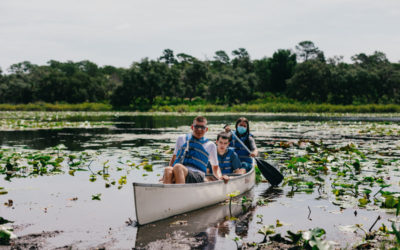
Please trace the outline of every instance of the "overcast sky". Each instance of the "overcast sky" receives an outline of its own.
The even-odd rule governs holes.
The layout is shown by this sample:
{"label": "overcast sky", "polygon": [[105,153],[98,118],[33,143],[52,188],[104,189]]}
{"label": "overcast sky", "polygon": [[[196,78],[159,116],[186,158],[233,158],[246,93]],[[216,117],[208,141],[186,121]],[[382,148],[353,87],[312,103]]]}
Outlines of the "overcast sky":
{"label": "overcast sky", "polygon": [[167,47],[176,53],[185,53],[201,59],[212,58],[216,50],[224,50],[230,55],[232,50],[242,47],[247,49],[253,59],[272,56],[277,49],[292,49],[301,41],[310,40],[325,53],[325,57],[344,56],[344,61],[350,61],[350,57],[361,52],[371,54],[376,50],[384,52],[391,62],[400,62],[400,0],[394,0],[222,0],[64,0],[0,0],[0,67],[5,71],[10,65],[27,60],[35,64],[44,65],[51,59],[61,61],[71,61],[91,60],[100,66],[111,65],[125,68],[145,57],[157,59]]}

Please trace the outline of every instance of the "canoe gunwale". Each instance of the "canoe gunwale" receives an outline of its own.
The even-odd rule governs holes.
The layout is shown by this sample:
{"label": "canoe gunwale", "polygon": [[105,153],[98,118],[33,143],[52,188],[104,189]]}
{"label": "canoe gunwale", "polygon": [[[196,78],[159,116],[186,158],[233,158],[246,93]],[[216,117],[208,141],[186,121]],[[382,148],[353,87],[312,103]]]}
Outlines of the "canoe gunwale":
{"label": "canoe gunwale", "polygon": [[[152,183],[145,183],[133,182],[133,186],[150,187],[169,188],[179,188],[195,186],[199,186],[216,185],[220,184],[224,182],[223,180],[219,180],[217,181],[210,181],[198,183],[194,183],[176,184],[172,184]],[[244,178],[249,175],[251,175],[254,170],[254,166],[248,173],[240,175],[232,175],[232,177],[234,177],[229,179],[228,183],[232,181],[238,180]]]}

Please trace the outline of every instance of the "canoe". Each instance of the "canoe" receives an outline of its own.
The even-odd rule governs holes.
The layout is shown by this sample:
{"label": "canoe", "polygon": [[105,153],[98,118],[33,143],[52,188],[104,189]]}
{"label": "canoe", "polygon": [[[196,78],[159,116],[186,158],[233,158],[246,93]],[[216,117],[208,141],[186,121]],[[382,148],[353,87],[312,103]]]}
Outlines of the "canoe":
{"label": "canoe", "polygon": [[142,225],[168,218],[172,216],[195,210],[225,201],[229,193],[238,192],[241,194],[251,189],[255,183],[255,173],[254,168],[249,172],[241,175],[232,176],[226,185],[222,180],[191,184],[159,184],[137,183],[133,183],[136,218],[137,224]]}

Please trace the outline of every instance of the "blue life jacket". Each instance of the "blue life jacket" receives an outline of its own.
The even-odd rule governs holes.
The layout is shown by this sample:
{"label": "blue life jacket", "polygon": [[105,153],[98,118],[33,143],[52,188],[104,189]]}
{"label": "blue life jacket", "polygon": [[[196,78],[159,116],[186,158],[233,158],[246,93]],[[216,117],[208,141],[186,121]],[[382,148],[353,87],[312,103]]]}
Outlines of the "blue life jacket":
{"label": "blue life jacket", "polygon": [[218,154],[219,167],[220,167],[222,174],[228,174],[233,173],[232,159],[231,158],[234,153],[234,149],[230,148],[228,148],[228,150],[226,154],[223,155],[225,156],[221,156]]}
{"label": "blue life jacket", "polygon": [[[206,173],[209,156],[208,152],[204,149],[203,144],[209,141],[205,138],[197,139],[190,134],[186,134],[186,141],[178,151],[174,165],[180,163],[186,166],[190,166],[198,169],[205,173]],[[189,151],[185,152],[188,142],[189,144]]]}
{"label": "blue life jacket", "polygon": [[235,151],[237,154],[241,162],[246,162],[252,164],[253,162],[252,158],[250,157],[250,153],[245,149],[237,139],[238,137],[249,149],[248,144],[249,146],[249,136],[253,137],[253,135],[251,134],[246,134],[245,136],[241,137],[240,138],[238,134],[235,130],[234,132],[237,137],[232,136],[232,140],[230,144],[231,147],[234,147]]}

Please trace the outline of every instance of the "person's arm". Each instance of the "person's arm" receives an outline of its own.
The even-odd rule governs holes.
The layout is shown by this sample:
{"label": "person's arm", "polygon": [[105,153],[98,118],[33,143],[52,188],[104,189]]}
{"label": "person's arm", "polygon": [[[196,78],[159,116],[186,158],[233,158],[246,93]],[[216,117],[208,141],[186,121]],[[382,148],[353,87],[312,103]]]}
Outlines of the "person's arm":
{"label": "person's arm", "polygon": [[230,125],[228,124],[227,123],[224,127],[225,132],[229,133],[230,131],[231,133]]}
{"label": "person's arm", "polygon": [[222,180],[226,183],[228,182],[229,177],[225,175],[222,175],[222,173],[219,167],[218,162],[217,149],[215,143],[211,143],[213,144],[209,144],[209,161],[212,167],[212,173],[217,179]]}
{"label": "person's arm", "polygon": [[222,177],[222,173],[218,165],[214,165],[213,167],[212,165],[212,172],[215,177],[220,180]]}
{"label": "person's arm", "polygon": [[249,149],[251,151],[250,155],[251,157],[255,157],[258,156],[258,150],[256,145],[255,142],[254,138],[250,136],[249,139],[250,146]]}
{"label": "person's arm", "polygon": [[176,141],[175,147],[174,150],[173,155],[170,160],[169,162],[169,166],[173,167],[173,163],[175,162],[176,158],[176,156],[180,147],[184,144],[184,137],[180,136],[179,136]]}
{"label": "person's arm", "polygon": [[231,157],[232,160],[231,161],[233,172],[233,173],[238,174],[242,174],[246,173],[246,170],[242,168],[241,167],[241,163],[239,159],[239,158],[236,153],[233,153]]}
{"label": "person's arm", "polygon": [[229,179],[230,178],[226,175],[222,175],[221,171],[218,165],[214,165],[216,166],[212,166],[213,175],[219,180],[224,180],[225,183],[227,183]]}

